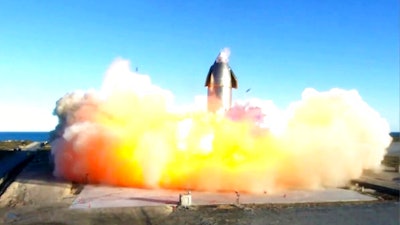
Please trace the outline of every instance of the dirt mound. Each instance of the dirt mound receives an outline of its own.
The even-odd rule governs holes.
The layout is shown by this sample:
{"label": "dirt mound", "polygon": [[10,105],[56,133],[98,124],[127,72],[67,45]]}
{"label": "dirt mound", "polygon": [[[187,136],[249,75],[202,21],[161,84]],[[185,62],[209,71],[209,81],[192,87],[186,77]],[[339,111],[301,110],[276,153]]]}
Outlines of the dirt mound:
{"label": "dirt mound", "polygon": [[25,167],[12,184],[11,184],[0,198],[0,207],[38,206],[40,206],[64,204],[69,205],[73,200],[75,189],[71,182],[56,179],[52,174],[52,168],[49,162],[49,151],[38,151],[30,163]]}

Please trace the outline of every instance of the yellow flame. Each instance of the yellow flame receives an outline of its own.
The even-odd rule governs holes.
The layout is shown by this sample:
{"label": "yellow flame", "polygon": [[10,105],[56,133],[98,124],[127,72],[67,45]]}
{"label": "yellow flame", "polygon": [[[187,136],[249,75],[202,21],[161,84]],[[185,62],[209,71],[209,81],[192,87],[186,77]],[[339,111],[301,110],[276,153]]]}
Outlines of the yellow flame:
{"label": "yellow flame", "polygon": [[[249,120],[233,121],[224,117],[200,111],[194,111],[186,113],[173,113],[170,109],[169,93],[151,84],[150,80],[131,72],[127,61],[119,60],[109,70],[102,91],[85,94],[68,94],[57,102],[56,113],[60,118],[61,123],[59,127],[64,135],[52,142],[55,161],[55,175],[75,181],[150,188],[184,189],[218,191],[228,191],[232,190],[253,192],[272,191],[290,188],[317,188],[343,185],[351,179],[359,177],[364,169],[377,169],[390,141],[388,125],[384,119],[364,102],[356,91],[348,91],[336,89],[326,92],[319,92],[308,88],[303,94],[303,99],[291,105],[286,112],[267,114],[270,129],[260,128]],[[130,88],[128,80],[133,83],[134,88]],[[139,82],[134,76],[140,76]]]}

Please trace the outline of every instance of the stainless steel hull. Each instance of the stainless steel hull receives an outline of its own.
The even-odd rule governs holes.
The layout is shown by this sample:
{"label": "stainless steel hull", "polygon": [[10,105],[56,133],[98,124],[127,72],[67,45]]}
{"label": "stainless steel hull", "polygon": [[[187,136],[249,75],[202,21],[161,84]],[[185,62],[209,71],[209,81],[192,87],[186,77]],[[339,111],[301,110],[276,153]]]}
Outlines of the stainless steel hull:
{"label": "stainless steel hull", "polygon": [[209,112],[215,112],[213,113],[222,112],[220,113],[227,111],[231,107],[232,97],[232,91],[231,87],[217,86],[211,86],[209,87],[208,88],[208,98],[207,107]]}
{"label": "stainless steel hull", "polygon": [[232,96],[232,88],[237,88],[237,80],[235,75],[227,63],[223,62],[218,62],[216,61],[210,68],[209,72],[206,79],[205,85],[208,89],[208,111],[214,113],[225,112],[231,108]]}

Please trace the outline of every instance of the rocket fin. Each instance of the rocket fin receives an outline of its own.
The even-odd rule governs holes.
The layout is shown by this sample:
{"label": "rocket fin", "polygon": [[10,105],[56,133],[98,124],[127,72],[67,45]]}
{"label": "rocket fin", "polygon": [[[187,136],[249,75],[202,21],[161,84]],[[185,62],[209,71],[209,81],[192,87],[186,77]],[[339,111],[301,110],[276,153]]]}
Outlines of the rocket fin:
{"label": "rocket fin", "polygon": [[231,87],[236,89],[237,87],[238,89],[238,84],[237,79],[232,69],[230,69],[231,77]]}
{"label": "rocket fin", "polygon": [[211,82],[212,74],[213,66],[211,66],[208,73],[205,84],[205,86],[209,87]]}

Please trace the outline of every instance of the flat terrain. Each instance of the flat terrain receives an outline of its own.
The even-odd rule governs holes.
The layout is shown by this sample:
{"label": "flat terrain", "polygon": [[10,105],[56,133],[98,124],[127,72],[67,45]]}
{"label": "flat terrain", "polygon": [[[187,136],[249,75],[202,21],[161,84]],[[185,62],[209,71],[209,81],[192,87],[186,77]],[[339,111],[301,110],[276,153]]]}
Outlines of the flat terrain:
{"label": "flat terrain", "polygon": [[391,201],[364,203],[341,203],[319,204],[251,205],[242,206],[228,205],[193,207],[188,209],[165,206],[122,208],[109,208],[78,210],[72,210],[62,206],[35,207],[9,208],[0,208],[0,223],[7,224],[80,224],[143,224],[147,225],[152,224],[191,224],[196,225],[233,224],[322,224],[326,225],[335,224],[386,225],[398,225],[400,220],[399,215],[399,202]]}
{"label": "flat terrain", "polygon": [[[373,190],[365,190],[369,195],[373,196],[378,200],[368,201],[337,202],[323,203],[274,203],[252,204],[235,203],[233,195],[232,202],[215,205],[198,205],[187,208],[179,207],[174,203],[154,206],[128,207],[98,208],[86,207],[73,209],[72,205],[79,195],[84,192],[83,186],[54,178],[51,173],[52,169],[48,159],[49,155],[49,150],[36,151],[34,157],[9,186],[0,199],[0,224],[24,224],[28,225],[39,224],[144,224],[196,224],[203,225],[226,224],[357,224],[373,225],[377,224],[388,225],[400,224],[400,207],[398,197],[381,193],[377,193]],[[398,187],[399,173],[388,171],[380,174],[368,173],[364,176],[390,184]],[[351,188],[360,191],[361,186],[353,187]]]}
{"label": "flat terrain", "polygon": [[[340,202],[345,202],[376,201],[378,198],[352,190],[337,188],[329,188],[322,190],[293,190],[277,193],[244,193],[226,192],[224,193],[191,191],[190,196],[192,206],[230,205],[273,204],[315,203]],[[174,190],[127,188],[103,186],[99,185],[86,185],[81,192],[75,199],[70,208],[75,209],[100,208],[123,207],[158,206],[162,206],[166,205],[175,206],[179,204],[179,195],[184,194],[188,196],[186,192],[178,191]]]}

